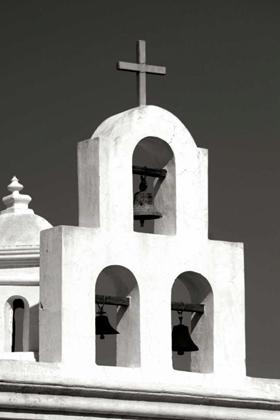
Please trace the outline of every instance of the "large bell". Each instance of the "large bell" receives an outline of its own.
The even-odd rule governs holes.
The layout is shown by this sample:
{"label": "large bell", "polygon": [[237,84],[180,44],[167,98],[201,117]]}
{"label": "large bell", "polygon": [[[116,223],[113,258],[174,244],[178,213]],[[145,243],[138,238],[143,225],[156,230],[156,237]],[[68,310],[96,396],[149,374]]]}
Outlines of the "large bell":
{"label": "large bell", "polygon": [[103,314],[107,313],[105,312],[101,309],[97,314],[96,319],[96,335],[100,335],[100,339],[104,339],[105,337],[103,336],[108,335],[118,334],[120,333],[116,330],[110,325],[108,317]]}
{"label": "large bell", "polygon": [[179,355],[183,355],[185,351],[186,352],[191,352],[200,350],[198,348],[192,340],[189,331],[188,327],[182,324],[182,317],[179,317],[180,323],[180,324],[173,327],[172,336],[172,351],[177,351],[178,356]]}
{"label": "large bell", "polygon": [[139,220],[142,228],[145,220],[151,220],[161,218],[162,214],[155,208],[153,201],[153,194],[145,191],[147,188],[146,176],[141,176],[141,182],[139,186],[140,191],[134,194],[134,220]]}

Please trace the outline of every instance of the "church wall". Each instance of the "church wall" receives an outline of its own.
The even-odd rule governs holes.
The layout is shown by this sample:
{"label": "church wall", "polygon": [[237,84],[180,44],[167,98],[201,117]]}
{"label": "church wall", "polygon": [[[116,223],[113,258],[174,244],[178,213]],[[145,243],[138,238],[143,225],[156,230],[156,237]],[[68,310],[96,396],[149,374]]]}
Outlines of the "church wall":
{"label": "church wall", "polygon": [[[149,374],[173,374],[171,359],[170,312],[170,299],[173,282],[181,273],[193,271],[206,278],[213,292],[207,299],[206,312],[198,323],[193,317],[193,333],[200,343],[202,336],[208,345],[201,344],[201,351],[192,356],[192,371],[224,376],[245,377],[245,338],[243,256],[243,248],[238,244],[221,243],[215,246],[215,241],[208,240],[207,171],[208,165],[207,152],[197,148],[191,136],[181,122],[169,113],[156,107],[138,108],[110,118],[97,129],[92,139],[79,144],[78,151],[79,196],[80,222],[85,224],[87,228],[62,227],[42,232],[41,257],[41,301],[45,309],[40,311],[43,342],[40,346],[40,361],[69,361],[75,359],[77,363],[91,363],[94,359],[94,312],[92,308],[95,283],[100,272],[109,265],[121,265],[131,271],[139,284],[140,306],[140,339],[141,368]],[[158,235],[141,234],[133,231],[132,158],[134,150],[141,140],[146,150],[152,152],[160,142],[174,153],[174,162],[169,175],[176,177],[176,194],[159,201],[157,205],[173,208],[176,221],[176,231]],[[50,288],[56,297],[49,298]],[[158,325],[166,326],[159,333]],[[81,338],[75,342],[75,333]],[[167,201],[176,199],[175,205]],[[84,320],[80,315],[80,311],[84,313]],[[130,364],[123,361],[125,366]]]}
{"label": "church wall", "polygon": [[[92,236],[92,230],[82,229],[82,236],[75,235],[77,228],[67,227],[58,227],[41,233],[41,280],[40,295],[41,308],[39,313],[40,329],[40,361],[47,362],[65,362],[83,364],[95,361],[95,337],[94,332],[95,310],[95,284],[92,280],[92,265],[96,263],[90,254],[92,247],[87,237]],[[74,254],[78,248],[79,257]],[[81,243],[88,244],[86,248]]]}
{"label": "church wall", "polygon": [[246,356],[245,347],[245,294],[244,271],[244,255],[243,244],[218,241],[209,241],[210,246],[209,253],[209,280],[213,288],[214,304],[214,335],[215,339],[214,350],[214,366],[217,374],[233,378],[242,377],[246,375],[246,367],[245,360]]}
{"label": "church wall", "polygon": [[[92,139],[79,144],[79,227],[61,226],[41,232],[40,265],[39,330],[40,341],[38,362],[0,359],[0,418],[55,419],[104,418],[151,418],[263,420],[280,419],[280,381],[247,377],[245,367],[244,257],[242,244],[208,240],[207,174],[207,151],[197,148],[191,136],[182,124],[167,111],[154,107],[141,107],[110,118],[97,129]],[[134,149],[140,141],[149,136],[156,137],[167,143],[174,153],[176,197],[175,210],[176,230],[145,234],[133,230],[132,158]],[[95,363],[95,303],[96,283],[105,268],[118,284],[117,292],[131,298],[131,307],[123,314],[117,313],[121,333],[117,340],[117,366],[100,366]],[[170,309],[172,285],[178,276],[182,276],[188,287],[194,303],[205,303],[205,313],[199,317],[194,314],[192,320],[192,336],[200,347],[200,351],[192,355],[191,372],[176,371],[172,366],[171,325]],[[125,269],[135,280],[134,287],[129,290],[120,282]],[[166,197],[157,204],[165,205]]]}
{"label": "church wall", "polygon": [[[47,260],[42,256],[42,270],[46,273],[42,276],[41,301],[44,309],[40,311],[41,337],[47,337],[49,350],[40,344],[40,361],[72,361],[93,364],[95,359],[94,328],[95,309],[94,304],[95,283],[101,270],[108,266],[118,264],[130,270],[137,280],[139,287],[141,313],[140,317],[141,333],[141,367],[151,373],[163,373],[171,370],[170,299],[173,280],[182,272],[199,270],[209,282],[213,290],[214,308],[214,374],[237,377],[245,376],[245,349],[244,300],[241,293],[236,295],[236,287],[240,290],[243,286],[243,251],[241,247],[227,243],[216,243],[216,249],[210,240],[208,253],[203,249],[188,262],[184,262],[186,247],[174,247],[174,238],[155,235],[129,234],[120,239],[118,234],[102,234],[96,229],[62,227],[42,232],[42,255],[47,255]],[[195,371],[213,372],[213,368],[199,368],[199,360],[195,360]],[[202,329],[203,340],[207,341],[205,334],[212,330],[206,327]],[[59,251],[55,245],[57,235],[61,235]],[[52,353],[59,343],[59,359]],[[166,252],[170,258],[164,264],[163,259]],[[134,337],[132,330],[131,340],[137,343],[138,337]],[[208,260],[212,252],[212,263],[208,268]],[[205,313],[204,317],[212,319],[211,314]],[[213,252],[220,248],[218,255]],[[130,257],[129,262],[126,257],[129,252]],[[158,325],[166,326],[159,330]],[[205,364],[205,357],[201,356],[202,360]],[[153,249],[152,256],[148,250]],[[57,324],[58,313],[60,325]],[[47,299],[46,287],[49,291]],[[171,264],[176,259],[176,265]]]}

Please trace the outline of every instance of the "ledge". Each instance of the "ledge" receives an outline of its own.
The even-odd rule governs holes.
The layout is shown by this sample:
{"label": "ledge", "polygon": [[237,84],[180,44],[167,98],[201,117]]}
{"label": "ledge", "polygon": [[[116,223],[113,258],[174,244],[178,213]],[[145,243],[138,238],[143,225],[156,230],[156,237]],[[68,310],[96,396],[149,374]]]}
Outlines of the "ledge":
{"label": "ledge", "polygon": [[0,403],[0,418],[38,419],[62,419],[67,415],[78,419],[91,417],[130,418],[156,418],[194,420],[223,420],[227,418],[238,420],[251,420],[280,419],[280,403],[273,403],[269,401],[256,399],[239,399],[224,397],[210,397],[206,395],[186,395],[149,392],[133,392],[121,390],[90,389],[81,387],[51,386],[21,383],[15,384],[1,382],[0,387],[1,396]]}
{"label": "ledge", "polygon": [[29,267],[39,267],[40,259],[40,251],[39,247],[33,247],[29,248],[0,249],[0,268],[8,268]]}
{"label": "ledge", "polygon": [[11,286],[19,285],[20,286],[39,286],[39,280],[35,279],[13,279],[4,279],[0,278],[0,285]]}

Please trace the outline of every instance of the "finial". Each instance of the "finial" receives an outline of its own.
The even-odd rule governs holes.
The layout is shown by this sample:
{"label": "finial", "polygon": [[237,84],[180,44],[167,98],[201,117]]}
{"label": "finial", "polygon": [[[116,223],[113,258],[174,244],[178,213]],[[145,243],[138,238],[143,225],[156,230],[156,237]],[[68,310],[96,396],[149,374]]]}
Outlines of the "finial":
{"label": "finial", "polygon": [[19,181],[15,175],[11,180],[11,182],[8,186],[7,189],[12,192],[17,191],[21,191],[23,189],[23,185],[22,185],[17,181]]}
{"label": "finial", "polygon": [[28,208],[28,205],[32,199],[29,195],[20,194],[20,192],[23,188],[23,185],[19,183],[19,181],[15,175],[11,180],[11,182],[7,188],[11,193],[10,195],[4,197],[2,200],[7,209],[1,211],[1,214],[12,213],[23,214],[30,213],[34,213],[34,211]]}

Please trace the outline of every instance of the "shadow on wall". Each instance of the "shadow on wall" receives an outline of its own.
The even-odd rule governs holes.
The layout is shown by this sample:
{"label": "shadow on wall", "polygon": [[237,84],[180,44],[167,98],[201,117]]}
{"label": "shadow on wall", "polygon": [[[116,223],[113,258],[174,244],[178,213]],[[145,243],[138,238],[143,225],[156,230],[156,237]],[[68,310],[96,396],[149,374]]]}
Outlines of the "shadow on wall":
{"label": "shadow on wall", "polygon": [[35,305],[30,307],[29,312],[29,351],[33,352],[38,353],[39,349],[39,303]]}

